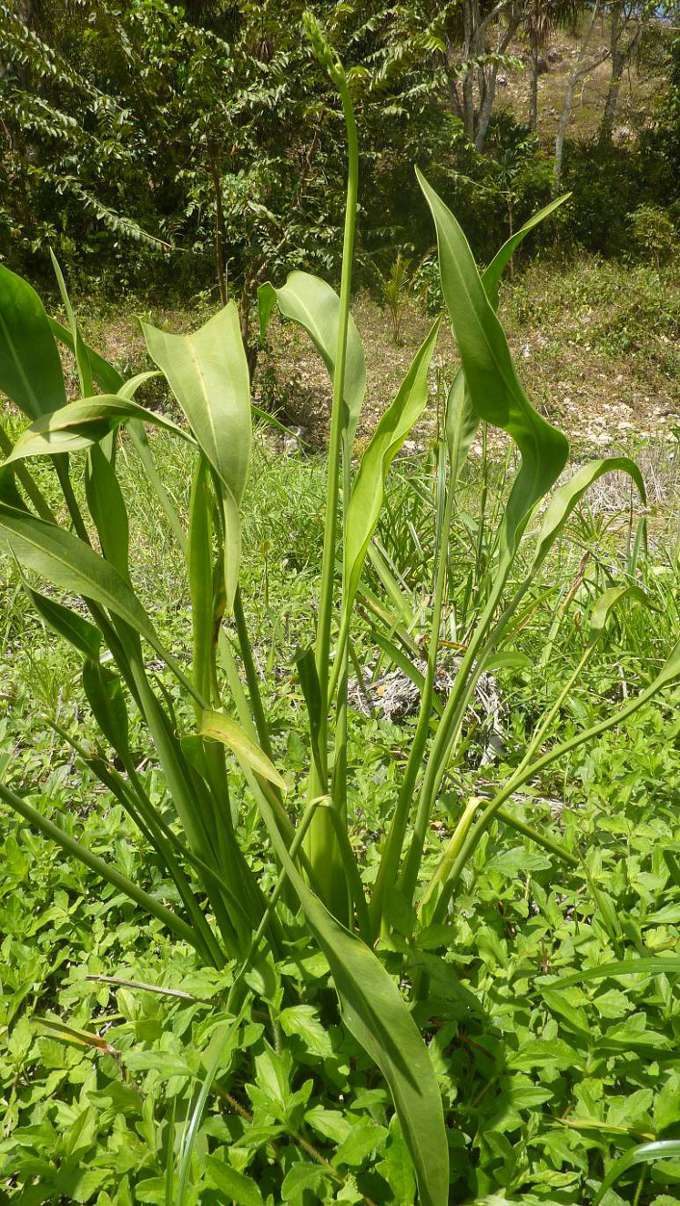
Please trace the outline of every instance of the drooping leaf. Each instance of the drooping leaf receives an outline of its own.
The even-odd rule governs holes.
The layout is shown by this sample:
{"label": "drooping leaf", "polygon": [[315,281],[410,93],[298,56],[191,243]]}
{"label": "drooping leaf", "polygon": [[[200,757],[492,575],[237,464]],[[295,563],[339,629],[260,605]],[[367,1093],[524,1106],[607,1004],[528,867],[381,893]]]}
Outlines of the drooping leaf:
{"label": "drooping leaf", "polygon": [[516,375],[505,336],[488,296],[466,239],[455,217],[418,171],[418,179],[432,213],[437,233],[442,288],[454,335],[458,345],[471,404],[477,416],[508,432],[520,450],[522,463],[507,504],[503,528],[503,545],[507,556],[512,554],[531,510],[556,481],[567,459],[568,443],[564,435],[543,419],[531,406]]}
{"label": "drooping leaf", "polygon": [[69,532],[28,513],[0,503],[0,540],[7,544],[23,568],[35,573],[60,589],[91,599],[121,618],[136,632],[145,638],[168,664],[183,684],[188,685],[186,677],[164,647],[149,617],[134,593],[115,568],[88,545]]}
{"label": "drooping leaf", "polygon": [[112,747],[123,759],[127,759],[129,752],[128,725],[128,715],[120,677],[114,672],[96,661],[89,659],[84,662],[82,676],[85,693],[98,726]]}
{"label": "drooping leaf", "polygon": [[29,283],[0,263],[0,389],[33,420],[42,414],[59,409],[66,403],[66,393],[60,359],[47,316],[39,296]]}
{"label": "drooping leaf", "polygon": [[629,457],[609,457],[591,461],[575,473],[565,484],[555,491],[545,511],[530,572],[531,576],[537,570],[562,530],[569,517],[587,490],[603,475],[612,472],[625,472],[631,477],[638,489],[643,503],[646,499],[645,487],[639,468]]}
{"label": "drooping leaf", "polygon": [[653,606],[649,597],[639,586],[632,583],[628,583],[616,587],[612,587],[604,591],[593,606],[590,617],[590,630],[592,636],[600,636],[604,631],[611,615],[615,608],[625,600],[632,600],[648,607]]}
{"label": "drooping leaf", "polygon": [[56,600],[42,594],[25,584],[26,592],[36,610],[50,629],[67,640],[87,658],[97,660],[101,646],[101,636],[99,630],[85,618]]}
{"label": "drooping leaf", "polygon": [[206,1170],[210,1183],[230,1202],[234,1202],[241,1206],[263,1206],[263,1199],[260,1191],[255,1181],[241,1173],[226,1163],[213,1157],[208,1157],[206,1163]]}
{"label": "drooping leaf", "polygon": [[96,395],[91,398],[83,399],[66,404],[58,410],[37,418],[19,437],[5,463],[9,464],[25,458],[79,450],[101,441],[120,424],[134,420],[159,426],[185,439],[191,439],[187,432],[165,417],[155,412],[149,411],[132,401],[117,395]]}
{"label": "drooping leaf", "polygon": [[286,792],[287,784],[265,753],[251,740],[236,722],[222,713],[207,710],[203,713],[199,732],[200,736],[221,742],[237,754],[238,758],[256,773]]}
{"label": "drooping leaf", "polygon": [[169,334],[146,324],[142,324],[149,354],[165,375],[175,396],[186,416],[196,439],[215,472],[222,488],[225,529],[225,584],[228,610],[232,608],[237,584],[240,558],[241,529],[239,509],[247,478],[251,443],[251,418],[249,376],[236,304],[231,302],[196,332],[186,335]]}
{"label": "drooping leaf", "polygon": [[[158,499],[180,548],[184,548],[184,534],[175,508],[161,479],[142,423],[131,419],[128,425],[128,433],[144,467],[147,478]],[[85,344],[93,375],[105,392],[110,395],[115,394],[131,397],[130,386],[114,366],[91,347]],[[71,332],[56,320],[49,317],[49,325],[54,337],[73,351],[74,343]],[[141,378],[150,378],[155,373],[141,374],[132,379],[135,384],[135,390],[143,383]]]}
{"label": "drooping leaf", "polygon": [[338,922],[307,884],[298,870],[279,831],[271,805],[251,774],[249,782],[258,802],[272,844],[293,888],[311,930],[329,964],[347,1027],[380,1069],[388,1084],[415,1169],[422,1206],[447,1206],[449,1199],[448,1150],[441,1097],[430,1056],[413,1018],[396,985],[370,947]]}
{"label": "drooping leaf", "polygon": [[369,543],[377,525],[383,502],[385,485],[391,463],[426,406],[428,397],[427,377],[432,355],[436,344],[439,322],[435,321],[417,353],[395,398],[382,417],[362,458],[350,499],[345,522],[344,556],[345,560],[345,595],[342,603],[347,612],[351,611]]}
{"label": "drooping leaf", "polygon": [[[340,318],[340,298],[331,286],[319,278],[306,272],[296,271],[289,274],[285,285],[277,289],[268,282],[259,287],[258,296],[261,335],[263,339],[275,305],[283,316],[297,323],[306,330],[325,364],[332,383],[334,376],[338,329]],[[366,372],[362,342],[355,324],[350,314],[348,328],[343,400],[347,409],[344,424],[348,447],[352,443],[366,388]]]}

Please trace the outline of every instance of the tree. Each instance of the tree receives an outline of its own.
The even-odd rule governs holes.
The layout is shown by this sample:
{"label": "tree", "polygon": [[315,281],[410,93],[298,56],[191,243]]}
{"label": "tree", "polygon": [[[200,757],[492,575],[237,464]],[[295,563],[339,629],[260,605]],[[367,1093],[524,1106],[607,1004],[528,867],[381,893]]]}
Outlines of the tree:
{"label": "tree", "polygon": [[538,83],[540,72],[541,54],[553,29],[562,25],[569,24],[573,26],[584,7],[584,0],[527,0],[523,23],[529,46],[529,125],[531,130],[536,132],[538,124]]}
{"label": "tree", "polygon": [[602,9],[602,0],[594,0],[584,31],[573,68],[568,77],[559,118],[555,142],[554,171],[554,188],[556,193],[561,190],[565,140],[572,114],[575,90],[579,82],[589,74],[609,56],[609,49],[589,54],[596,25]]}
{"label": "tree", "polygon": [[499,0],[495,3],[487,3],[483,0],[463,0],[462,6],[455,6],[462,9],[462,38],[459,19],[449,20],[446,36],[446,58],[454,110],[461,119],[467,136],[480,152],[484,148],[495,99],[499,68],[508,62],[508,49],[520,26],[523,14],[523,5],[517,0]]}

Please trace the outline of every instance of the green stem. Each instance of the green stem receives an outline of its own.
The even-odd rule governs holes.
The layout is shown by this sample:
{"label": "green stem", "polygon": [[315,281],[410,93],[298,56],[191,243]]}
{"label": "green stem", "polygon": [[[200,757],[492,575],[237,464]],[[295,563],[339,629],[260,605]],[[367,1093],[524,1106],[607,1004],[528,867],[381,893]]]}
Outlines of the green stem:
{"label": "green stem", "polygon": [[[326,794],[328,787],[328,756],[329,676],[336,554],[339,514],[340,473],[344,422],[344,391],[354,243],[356,226],[359,166],[357,127],[344,71],[338,62],[328,68],[340,94],[346,128],[348,152],[348,169],[338,330],[333,381],[333,396],[328,461],[327,494],[319,605],[319,615],[315,647],[315,655],[321,698],[319,739],[320,767],[312,769],[309,792],[311,798]],[[325,809],[311,820],[308,842],[309,857],[318,882],[323,885],[323,900],[337,916],[346,916],[347,898],[342,859],[331,820]],[[340,758],[344,758],[341,715],[340,734]],[[349,469],[345,451],[346,481]],[[343,651],[342,662],[347,658]]]}
{"label": "green stem", "polygon": [[[432,807],[447,766],[452,748],[469,699],[484,662],[484,657],[491,641],[483,642],[505,585],[510,568],[510,559],[506,558],[500,568],[486,605],[462,661],[434,739],[421,788],[413,835],[400,880],[400,888],[410,902],[413,898]],[[510,606],[492,632],[491,640],[495,641],[510,617]]]}
{"label": "green stem", "polygon": [[88,868],[122,892],[147,912],[158,919],[178,938],[188,943],[200,952],[200,944],[191,927],[164,906],[155,898],[119,872],[115,867],[101,859],[30,805],[0,782],[0,798],[30,824],[56,843],[69,854],[85,864]]}
{"label": "green stem", "polygon": [[522,764],[488,805],[467,837],[451,870],[450,876],[439,900],[434,920],[440,919],[466,863],[476,847],[483,833],[509,797],[525,783],[561,757],[623,722],[653,698],[671,680],[655,681],[624,707],[597,724],[558,744],[530,765]]}
{"label": "green stem", "polygon": [[396,880],[416,779],[421,765],[430,727],[443,604],[447,576],[449,535],[452,521],[455,496],[454,483],[450,482],[440,532],[434,590],[433,613],[431,625],[426,676],[421,696],[417,724],[398,799],[379,868],[371,900],[370,912],[372,935],[377,938],[381,928],[386,888]]}

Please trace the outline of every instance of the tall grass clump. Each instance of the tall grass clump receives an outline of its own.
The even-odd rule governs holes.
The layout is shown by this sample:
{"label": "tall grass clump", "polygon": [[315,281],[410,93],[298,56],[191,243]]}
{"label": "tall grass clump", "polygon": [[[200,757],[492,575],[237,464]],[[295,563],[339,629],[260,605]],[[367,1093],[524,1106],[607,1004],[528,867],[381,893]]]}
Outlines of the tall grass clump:
{"label": "tall grass clump", "polygon": [[[636,464],[622,457],[593,460],[558,485],[568,460],[565,436],[533,409],[518,379],[497,313],[499,280],[518,243],[562,202],[556,200],[512,236],[481,275],[455,217],[421,174],[417,176],[436,228],[442,293],[461,362],[448,394],[439,460],[427,634],[417,647],[389,624],[387,601],[400,590],[376,537],[391,464],[425,409],[440,320],[434,322],[361,457],[355,457],[355,433],[367,382],[363,346],[349,309],[358,190],[358,138],[345,70],[311,18],[306,27],[315,51],[337,87],[346,121],[349,164],[341,292],[303,271],[259,290],[261,333],[275,310],[305,330],[325,362],[333,386],[322,559],[308,640],[295,662],[306,713],[308,763],[305,798],[293,799],[285,765],[278,764],[239,579],[242,504],[251,455],[252,417],[248,368],[235,302],[230,302],[192,335],[176,335],[143,323],[148,354],[168,382],[184,417],[181,423],[144,408],[135,397],[152,372],[127,380],[84,342],[57,264],[67,326],[52,319],[29,283],[0,266],[0,387],[31,422],[6,454],[0,480],[0,533],[33,606],[80,660],[83,689],[110,756],[91,756],[72,734],[61,733],[135,823],[177,891],[172,907],[76,840],[29,801],[30,783],[18,792],[0,783],[2,801],[155,918],[205,964],[233,970],[226,1011],[236,1020],[253,985],[247,969],[264,950],[277,960],[286,954],[291,918],[299,915],[328,963],[343,1023],[386,1080],[416,1175],[420,1203],[443,1206],[449,1201],[448,1137],[440,1094],[427,1043],[415,1020],[429,993],[427,972],[411,975],[399,955],[446,919],[466,865],[494,818],[513,826],[572,867],[580,855],[503,811],[507,799],[560,758],[626,719],[680,675],[680,645],[644,690],[611,707],[598,724],[561,738],[553,732],[562,700],[594,651],[613,607],[637,589],[632,579],[610,586],[593,609],[591,635],[560,696],[538,723],[518,765],[490,796],[461,800],[457,822],[433,871],[425,872],[425,839],[480,676],[515,644],[521,606],[574,509],[593,483],[609,472],[626,473],[644,501],[644,485]],[[380,847],[376,878],[368,890],[349,838],[348,688],[357,600],[368,561],[386,599],[374,596],[373,632],[419,687],[418,715]],[[117,469],[122,429],[141,459],[184,563],[191,606],[192,650],[169,650],[135,589],[126,504]],[[487,424],[506,433],[518,454],[510,489],[483,551],[470,549],[468,605],[459,630],[460,657],[445,701],[435,691],[444,628],[453,608],[449,540],[456,513],[459,479],[474,438]],[[186,530],[165,490],[144,431],[151,424],[186,443],[193,469]],[[244,782],[281,873],[274,891],[266,895],[241,842],[238,800]],[[172,808],[161,806],[145,787],[129,735],[129,708],[138,714]],[[219,1057],[218,1050],[185,1132],[180,1154],[179,1199],[188,1181],[192,1145]],[[57,515],[30,470],[34,458],[48,458],[64,498]],[[81,396],[66,398],[58,344],[70,349],[77,368]],[[160,685],[149,667],[149,653],[164,663],[178,684],[174,694]],[[73,463],[84,456],[84,499],[74,490]],[[237,634],[238,658],[224,632],[227,620]]]}

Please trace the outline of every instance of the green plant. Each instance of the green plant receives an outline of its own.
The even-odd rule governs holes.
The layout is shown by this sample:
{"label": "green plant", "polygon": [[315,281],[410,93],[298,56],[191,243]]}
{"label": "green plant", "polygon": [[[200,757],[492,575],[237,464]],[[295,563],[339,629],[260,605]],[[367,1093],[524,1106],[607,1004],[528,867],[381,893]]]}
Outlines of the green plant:
{"label": "green plant", "polygon": [[389,314],[393,341],[397,346],[401,344],[405,309],[408,299],[409,290],[413,279],[410,270],[410,260],[399,251],[392,263],[386,276],[378,270],[380,281],[380,290],[382,304]]}
{"label": "green plant", "polygon": [[635,250],[641,257],[652,261],[657,269],[672,258],[677,246],[677,232],[674,224],[667,212],[657,205],[651,204],[644,204],[639,206],[629,215],[628,222]]}
{"label": "green plant", "polygon": [[[363,349],[349,312],[358,184],[357,132],[345,72],[311,18],[309,37],[341,96],[348,134],[349,166],[341,295],[307,273],[293,273],[284,287],[263,286],[259,304],[263,330],[274,305],[306,329],[327,364],[334,387],[316,639],[298,654],[297,669],[308,717],[306,798],[292,814],[285,802],[291,784],[279,768],[239,585],[242,503],[250,455],[251,417],[247,364],[235,305],[232,301],[194,334],[178,337],[145,325],[148,352],[170,384],[188,425],[182,428],[134,401],[148,374],[125,381],[84,342],[57,269],[70,328],[49,320],[33,288],[4,268],[0,273],[0,385],[32,421],[5,461],[1,479],[0,532],[25,577],[25,589],[42,619],[81,654],[83,688],[102,736],[116,758],[94,755],[62,729],[62,735],[137,825],[174,888],[174,908],[78,841],[21,794],[0,783],[2,801],[196,951],[199,962],[231,973],[225,1024],[208,1053],[200,1091],[186,1121],[179,1153],[179,1197],[189,1185],[194,1138],[221,1061],[257,991],[267,997],[264,981],[250,974],[256,961],[295,956],[297,910],[330,967],[344,1024],[386,1079],[423,1202],[443,1206],[449,1198],[448,1146],[441,1098],[430,1053],[415,1020],[427,1015],[432,965],[417,956],[425,939],[444,945],[449,901],[497,817],[572,868],[580,856],[503,808],[517,790],[558,761],[626,720],[680,675],[680,645],[646,686],[597,721],[545,746],[561,704],[597,646],[612,608],[637,589],[628,581],[602,597],[593,617],[592,639],[516,765],[485,801],[462,800],[455,829],[434,869],[424,859],[427,835],[479,676],[512,649],[523,604],[580,499],[605,472],[626,472],[644,498],[640,470],[626,457],[592,461],[552,493],[517,584],[510,579],[543,499],[552,491],[567,461],[567,439],[533,410],[519,383],[496,311],[500,275],[523,238],[561,202],[555,202],[511,236],[481,277],[457,221],[422,176],[418,177],[437,229],[442,290],[462,364],[448,395],[424,672],[404,655],[421,688],[418,717],[368,896],[348,829],[348,682],[355,604],[382,508],[390,466],[428,402],[428,372],[439,331],[435,321],[354,471],[351,449],[366,382]],[[191,606],[192,668],[168,648],[132,585],[127,510],[118,475],[118,431],[124,425],[138,450],[186,559]],[[473,604],[467,608],[462,654],[445,703],[435,706],[435,685],[443,621],[451,613],[449,537],[459,495],[459,479],[472,442],[483,422],[507,432],[519,455],[519,467],[498,523],[484,513]],[[189,442],[195,458],[186,537],[145,444],[141,424],[152,423]],[[281,869],[268,897],[244,851],[239,804],[245,783]],[[130,737],[129,702],[134,705],[158,760],[174,815],[169,818],[140,777]],[[68,520],[60,525],[26,465],[34,457],[49,457],[59,479]],[[68,403],[55,338],[72,347],[82,396]],[[153,683],[143,647],[148,644],[177,680],[179,695]],[[86,451],[85,506],[74,491],[70,456]],[[34,576],[83,601],[89,615],[34,588]],[[240,659],[225,636],[225,618],[233,620]],[[272,1076],[284,1076],[286,1056],[277,1051]],[[411,1010],[393,976],[409,982]]]}

